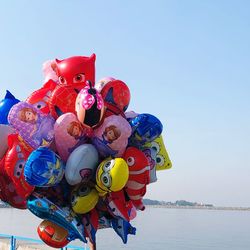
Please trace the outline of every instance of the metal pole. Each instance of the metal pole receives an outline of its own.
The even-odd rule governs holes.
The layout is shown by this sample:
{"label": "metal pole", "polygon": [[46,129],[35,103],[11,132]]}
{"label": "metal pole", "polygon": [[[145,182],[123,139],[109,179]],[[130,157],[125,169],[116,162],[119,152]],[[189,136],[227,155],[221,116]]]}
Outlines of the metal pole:
{"label": "metal pole", "polygon": [[16,250],[16,238],[13,236],[11,236],[10,249],[11,250]]}

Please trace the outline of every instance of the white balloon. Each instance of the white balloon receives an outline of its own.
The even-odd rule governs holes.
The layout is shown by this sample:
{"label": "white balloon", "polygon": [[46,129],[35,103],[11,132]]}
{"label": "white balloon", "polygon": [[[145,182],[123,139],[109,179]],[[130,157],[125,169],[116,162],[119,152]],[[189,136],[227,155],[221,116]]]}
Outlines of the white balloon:
{"label": "white balloon", "polygon": [[83,144],[76,148],[70,155],[68,159],[66,164],[65,177],[67,181],[70,185],[75,185],[81,183],[87,182],[95,176],[96,169],[98,165],[99,160],[98,153],[96,149],[93,145],[89,144]]}

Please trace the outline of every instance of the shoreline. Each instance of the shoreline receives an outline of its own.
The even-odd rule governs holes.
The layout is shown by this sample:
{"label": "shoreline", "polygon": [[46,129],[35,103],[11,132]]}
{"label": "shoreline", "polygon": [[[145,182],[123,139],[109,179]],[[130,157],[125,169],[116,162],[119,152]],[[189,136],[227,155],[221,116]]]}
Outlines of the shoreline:
{"label": "shoreline", "polygon": [[[164,205],[145,205],[146,207],[157,208],[174,209],[189,209],[206,210],[213,210],[230,211],[250,211],[250,207],[228,207],[210,206],[182,206]],[[0,206],[0,209],[14,209],[13,207],[5,206]]]}
{"label": "shoreline", "polygon": [[250,211],[250,207],[218,207],[212,206],[214,207],[198,206],[178,206],[160,205],[144,205],[147,207],[158,208],[175,209],[191,209],[208,210],[214,210],[231,211]]}

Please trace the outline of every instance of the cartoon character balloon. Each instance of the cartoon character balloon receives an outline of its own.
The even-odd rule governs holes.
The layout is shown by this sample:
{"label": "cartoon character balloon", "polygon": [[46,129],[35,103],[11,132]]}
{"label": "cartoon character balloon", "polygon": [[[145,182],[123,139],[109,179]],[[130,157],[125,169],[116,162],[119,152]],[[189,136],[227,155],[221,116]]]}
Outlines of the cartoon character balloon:
{"label": "cartoon character balloon", "polygon": [[114,191],[118,191],[122,189],[126,184],[128,179],[129,172],[128,170],[128,166],[125,160],[121,158],[118,158],[112,159],[109,158],[101,162],[97,169],[96,174],[96,188],[99,193],[100,196],[104,196],[106,193]]}
{"label": "cartoon character balloon", "polygon": [[47,146],[51,143],[54,138],[54,125],[55,121],[50,115],[46,115],[42,113],[32,105],[28,103],[24,102],[20,102],[12,107],[8,116],[9,123],[17,130],[20,135],[31,147],[35,149],[41,146]]}
{"label": "cartoon character balloon", "polygon": [[53,68],[57,75],[59,79],[59,83],[63,85],[72,85],[80,83],[86,83],[87,79],[93,83],[95,82],[95,62],[96,56],[97,55],[93,54],[89,57],[83,56],[75,56],[71,57],[61,60],[56,59],[54,65],[52,65]]}
{"label": "cartoon character balloon", "polygon": [[93,85],[95,81],[95,54],[91,55],[93,56],[88,57],[84,57],[80,56],[72,57],[62,60],[56,59],[56,62],[53,67],[58,77],[59,81],[59,85],[55,89],[52,94],[49,103],[49,107],[51,115],[56,119],[61,115],[70,112],[75,114],[75,104],[76,98],[81,89],[85,87],[87,81],[90,81]]}
{"label": "cartoon character balloon", "polygon": [[92,134],[92,129],[83,126],[78,120],[76,116],[72,113],[66,113],[58,118],[56,121],[54,126],[55,138],[56,147],[61,158],[66,162],[70,154],[78,147],[83,144],[87,143],[89,138]]}
{"label": "cartoon character balloon", "polygon": [[8,90],[4,99],[0,103],[0,123],[0,199],[15,208],[24,209],[28,208],[33,214],[44,220],[37,228],[40,238],[49,246],[56,248],[63,248],[73,240],[78,239],[86,243],[86,236],[90,242],[95,243],[97,230],[103,228],[111,228],[122,238],[123,243],[127,243],[128,235],[136,233],[136,229],[129,222],[136,217],[137,210],[144,210],[143,198],[146,193],[148,184],[157,181],[156,170],[169,169],[172,165],[161,135],[163,127],[159,119],[153,115],[145,113],[141,114],[126,111],[130,102],[130,90],[125,82],[111,77],[104,77],[95,84],[95,53],[89,57],[83,56],[75,56],[60,60],[56,59],[45,62],[43,68],[45,78],[43,86],[29,95],[25,102],[20,102]]}
{"label": "cartoon character balloon", "polygon": [[150,160],[151,164],[151,166],[156,168],[156,170],[162,170],[169,169],[172,167],[172,163],[171,162],[167,151],[163,140],[162,135],[158,137],[153,141],[148,143],[146,143],[143,147],[143,151]]}
{"label": "cartoon character balloon", "polygon": [[94,135],[92,139],[92,143],[97,149],[100,155],[104,158],[111,156],[114,157],[121,157],[124,152],[126,148],[128,143],[128,139],[131,134],[131,128],[128,122],[121,116],[120,116],[113,115],[106,118],[105,118],[101,126],[100,126],[94,130]]}
{"label": "cartoon character balloon", "polygon": [[85,184],[83,183],[76,187],[75,188],[72,192],[71,197],[71,203],[73,211],[78,214],[84,214],[90,212],[96,205],[98,201],[99,197],[99,196],[95,188],[91,188]]}
{"label": "cartoon character balloon", "polygon": [[13,96],[10,91],[7,90],[4,99],[0,101],[0,124],[9,124],[8,120],[8,116],[9,112],[12,107],[13,106],[19,102],[21,102]]}
{"label": "cartoon character balloon", "polygon": [[27,208],[27,204],[25,195],[24,195],[17,193],[16,186],[8,175],[5,168],[5,157],[3,157],[0,162],[0,199],[4,202],[6,202],[11,206],[15,208],[21,209],[25,209]]}
{"label": "cartoon character balloon", "polygon": [[103,99],[100,93],[93,87],[91,82],[87,81],[88,85],[83,88],[78,95],[76,99],[75,106],[75,108],[77,115],[78,120],[85,126],[94,127],[100,122],[103,116],[104,110],[104,104]]}
{"label": "cartoon character balloon", "polygon": [[140,210],[144,210],[146,208],[143,204],[142,199],[146,192],[146,185],[149,184],[150,174],[149,176],[150,166],[147,158],[142,151],[134,147],[128,147],[125,152],[124,157],[128,165],[129,169],[129,177],[125,189],[130,199],[135,207]]}
{"label": "cartoon character balloon", "polygon": [[24,166],[26,161],[28,157],[32,151],[32,149],[21,137],[16,134],[13,134],[8,136],[8,146],[9,148],[7,152],[6,152],[4,165],[6,173],[13,183],[16,192],[21,196],[26,198],[27,197],[31,194],[34,189],[34,187],[30,185],[25,181],[24,174]]}

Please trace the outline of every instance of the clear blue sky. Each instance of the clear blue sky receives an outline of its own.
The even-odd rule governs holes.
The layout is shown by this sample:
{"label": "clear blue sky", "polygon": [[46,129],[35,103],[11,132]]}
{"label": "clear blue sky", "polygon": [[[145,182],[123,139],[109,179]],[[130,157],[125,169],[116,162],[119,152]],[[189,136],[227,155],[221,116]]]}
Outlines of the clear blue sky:
{"label": "clear blue sky", "polygon": [[132,94],[130,109],[140,113],[145,112],[155,114],[164,124],[164,137],[173,165],[173,169],[158,173],[158,182],[149,186],[146,198],[174,201],[180,199],[212,203],[216,205],[250,206],[250,73],[250,1],[156,1],[65,1],[1,1],[0,6],[0,93],[3,98],[6,89],[11,90],[18,98],[23,100],[34,90],[41,86],[43,79],[41,68],[44,61],[56,58],[61,59],[75,55],[89,55],[94,52],[97,56],[96,65],[96,79],[106,76],[112,76],[127,82]]}

